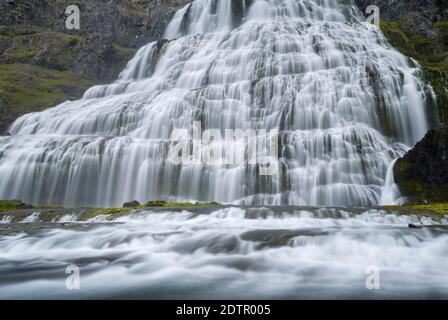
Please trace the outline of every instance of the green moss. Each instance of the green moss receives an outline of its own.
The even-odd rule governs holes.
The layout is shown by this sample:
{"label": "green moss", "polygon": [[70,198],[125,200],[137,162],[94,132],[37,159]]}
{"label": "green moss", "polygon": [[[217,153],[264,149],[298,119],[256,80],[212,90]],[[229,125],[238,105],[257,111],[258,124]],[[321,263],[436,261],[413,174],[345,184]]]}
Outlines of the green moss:
{"label": "green moss", "polygon": [[70,36],[69,41],[68,43],[70,47],[74,47],[76,46],[80,43],[81,39],[81,37],[79,36]]}
{"label": "green moss", "polygon": [[98,209],[93,209],[90,211],[86,213],[81,215],[80,220],[84,221],[103,215],[115,215],[125,213],[130,211],[134,209],[132,208],[100,208]]}
{"label": "green moss", "polygon": [[15,48],[11,50],[9,50],[7,55],[15,59],[19,59],[21,60],[33,58],[39,51],[39,47],[35,46],[20,45]]}
{"label": "green moss", "polygon": [[135,49],[123,47],[115,43],[112,46],[115,52],[119,55],[125,57],[131,57],[135,55],[136,51]]}
{"label": "green moss", "polygon": [[90,81],[83,79],[69,71],[57,71],[26,64],[7,64],[5,65],[0,65],[0,113],[3,117],[13,119],[24,113],[42,110],[56,105],[67,99],[67,91],[75,89],[81,93],[91,85]]}
{"label": "green moss", "polygon": [[431,204],[425,205],[415,204],[400,206],[385,206],[382,208],[393,210],[397,210],[404,213],[413,214],[420,214],[429,213],[441,215],[448,215],[448,203],[439,203],[435,204]]}
{"label": "green moss", "polygon": [[396,22],[391,22],[381,21],[380,26],[381,29],[392,45],[401,51],[405,51],[416,54],[412,45],[411,41],[404,31],[400,27],[400,23]]}
{"label": "green moss", "polygon": [[16,200],[0,200],[0,212],[8,211],[12,210],[16,210],[21,208],[21,202]]}

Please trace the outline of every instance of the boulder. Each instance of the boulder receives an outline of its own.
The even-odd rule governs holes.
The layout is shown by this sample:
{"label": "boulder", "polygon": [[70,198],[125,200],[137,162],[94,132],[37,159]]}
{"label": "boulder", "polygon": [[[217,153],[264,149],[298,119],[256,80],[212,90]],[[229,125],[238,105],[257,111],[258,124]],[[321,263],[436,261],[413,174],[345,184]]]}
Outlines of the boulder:
{"label": "boulder", "polygon": [[398,160],[394,167],[394,175],[395,181],[404,197],[411,203],[423,203],[448,202],[448,127],[443,129],[433,130],[429,131],[421,141],[403,157]]}
{"label": "boulder", "polygon": [[140,204],[138,201],[134,200],[134,201],[127,202],[123,204],[123,208],[135,208],[141,205]]}

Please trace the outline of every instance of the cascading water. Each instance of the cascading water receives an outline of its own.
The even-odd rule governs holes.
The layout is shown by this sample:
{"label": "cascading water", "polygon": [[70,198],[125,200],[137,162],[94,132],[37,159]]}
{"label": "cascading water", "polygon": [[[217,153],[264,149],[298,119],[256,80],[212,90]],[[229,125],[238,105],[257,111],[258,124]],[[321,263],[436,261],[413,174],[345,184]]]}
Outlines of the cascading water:
{"label": "cascading water", "polygon": [[[115,83],[91,88],[80,101],[69,101],[46,111],[27,115],[17,120],[10,128],[11,137],[0,137],[0,198],[17,198],[30,203],[58,203],[68,206],[94,205],[101,206],[117,206],[128,200],[168,199],[213,200],[226,203],[371,206],[379,203],[390,163],[425,134],[427,129],[425,86],[419,78],[419,68],[389,45],[380,31],[367,23],[352,1],[318,0],[197,0],[175,14],[166,31],[167,40],[151,43],[139,50]],[[190,129],[194,121],[200,121],[204,129],[280,129],[278,172],[271,176],[259,176],[257,164],[215,165],[188,162],[176,165],[167,161],[171,133],[178,128]]]}

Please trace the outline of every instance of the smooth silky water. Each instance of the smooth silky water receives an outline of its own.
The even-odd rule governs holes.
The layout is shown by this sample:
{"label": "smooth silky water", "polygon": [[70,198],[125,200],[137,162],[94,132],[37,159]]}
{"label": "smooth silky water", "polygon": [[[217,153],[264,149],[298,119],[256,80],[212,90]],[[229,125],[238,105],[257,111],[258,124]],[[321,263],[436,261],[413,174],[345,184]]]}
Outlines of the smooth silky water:
{"label": "smooth silky water", "polygon": [[[152,199],[208,201],[252,205],[369,206],[379,204],[384,195],[386,175],[391,163],[422,137],[427,131],[426,109],[432,90],[422,82],[418,65],[392,48],[378,29],[366,23],[361,12],[351,1],[317,0],[197,0],[178,12],[167,28],[164,40],[148,44],[139,50],[114,84],[90,88],[81,100],[66,102],[54,108],[20,117],[9,129],[11,137],[0,137],[0,199],[17,199],[34,204],[61,204],[65,206],[119,206],[130,200],[146,201]],[[259,176],[259,166],[245,163],[232,165],[186,161],[178,166],[167,160],[168,151],[175,142],[169,140],[174,129],[191,129],[193,121],[200,121],[203,129],[218,129],[224,137],[226,129],[279,129],[278,169],[273,176]],[[223,147],[224,154],[233,148],[243,141],[228,141]]]}
{"label": "smooth silky water", "polygon": [[[147,209],[110,218],[100,217],[81,223],[75,213],[44,222],[39,209],[18,223],[11,214],[0,215],[0,298],[373,298],[448,298],[448,238],[446,218],[400,215],[377,209],[317,209],[296,206],[330,206],[363,207],[394,203],[399,195],[393,181],[392,164],[423,136],[428,129],[427,108],[433,91],[422,82],[420,66],[392,48],[378,29],[368,24],[352,1],[316,0],[197,0],[176,13],[166,30],[165,39],[142,47],[113,84],[90,88],[81,100],[69,101],[49,110],[20,117],[9,129],[11,136],[0,138],[0,199],[18,198],[31,204],[59,204],[69,207],[94,206],[113,207],[134,199],[144,202],[153,199],[192,201],[216,201],[236,206],[180,210]],[[241,164],[227,165],[185,162],[178,166],[167,161],[171,132],[181,128],[190,129],[194,121],[200,121],[204,129],[276,129],[280,130],[278,171],[271,176],[261,176],[257,165]],[[81,268],[81,290],[66,290],[66,266],[74,264]],[[380,290],[368,290],[365,284],[369,265],[380,270]],[[243,141],[231,141],[222,148],[227,152]],[[419,229],[409,228],[409,223],[426,226]]]}
{"label": "smooth silky water", "polygon": [[[101,216],[79,223],[76,214],[57,217],[53,222],[42,222],[38,212],[15,223],[8,222],[6,217],[0,226],[0,298],[83,298],[204,299],[226,298],[243,299],[309,299],[313,298],[396,299],[448,298],[448,220],[432,217],[402,216],[375,209],[315,209],[295,207],[215,207],[194,209],[165,209],[143,210],[111,218]],[[80,290],[66,290],[66,267],[73,264],[80,268]],[[369,265],[379,269],[379,290],[370,290],[366,287]],[[409,229],[409,223],[425,226],[420,229]]]}

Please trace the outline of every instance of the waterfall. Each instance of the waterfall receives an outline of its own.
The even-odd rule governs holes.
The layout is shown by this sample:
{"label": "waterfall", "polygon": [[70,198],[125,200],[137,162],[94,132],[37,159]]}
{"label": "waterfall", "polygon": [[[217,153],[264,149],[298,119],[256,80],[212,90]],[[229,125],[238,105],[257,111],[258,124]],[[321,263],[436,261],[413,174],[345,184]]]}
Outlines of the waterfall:
{"label": "waterfall", "polygon": [[398,204],[400,199],[399,199],[401,195],[398,187],[395,182],[393,171],[393,169],[397,159],[390,163],[389,167],[387,171],[385,180],[385,184],[382,191],[380,199],[379,204],[383,206],[390,205],[394,205]]}
{"label": "waterfall", "polygon": [[[177,12],[168,26],[163,40],[149,44],[140,49],[114,83],[90,88],[81,100],[69,101],[42,112],[25,115],[13,123],[8,137],[0,137],[0,198],[17,198],[32,204],[62,204],[66,206],[120,206],[123,202],[136,199],[142,202],[152,199],[210,201],[228,203],[269,205],[368,206],[379,204],[389,165],[424,135],[428,128],[425,113],[427,98],[418,65],[392,48],[379,30],[367,22],[352,0],[196,0]],[[169,151],[175,142],[170,138],[175,129],[191,130],[194,121],[200,121],[203,130],[252,129],[279,130],[278,169],[272,176],[258,175],[259,165],[246,163],[232,165],[189,161],[177,165],[167,161]],[[240,142],[248,150],[252,141],[227,141],[223,148],[226,153]]]}

